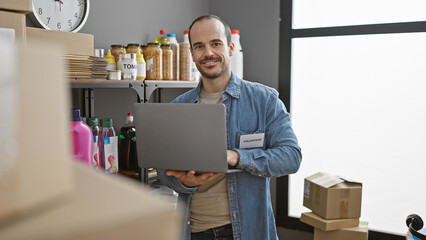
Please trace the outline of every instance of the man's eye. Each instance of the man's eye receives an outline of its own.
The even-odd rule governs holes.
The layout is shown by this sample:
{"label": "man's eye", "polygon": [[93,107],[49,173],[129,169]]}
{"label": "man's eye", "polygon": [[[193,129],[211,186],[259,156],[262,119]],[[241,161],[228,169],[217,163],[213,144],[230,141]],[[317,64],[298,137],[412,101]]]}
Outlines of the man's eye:
{"label": "man's eye", "polygon": [[194,47],[194,49],[199,50],[201,50],[203,46],[199,45],[198,45]]}

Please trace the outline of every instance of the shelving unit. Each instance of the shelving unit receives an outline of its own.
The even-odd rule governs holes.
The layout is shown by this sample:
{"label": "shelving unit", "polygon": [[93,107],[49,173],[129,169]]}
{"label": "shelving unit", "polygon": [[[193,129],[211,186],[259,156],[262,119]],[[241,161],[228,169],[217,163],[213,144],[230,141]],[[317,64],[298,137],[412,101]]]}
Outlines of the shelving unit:
{"label": "shelving unit", "polygon": [[83,89],[84,103],[85,109],[90,117],[94,117],[94,99],[95,101],[94,93],[94,89],[125,89],[129,88],[134,90],[138,96],[138,102],[143,102],[145,98],[145,86],[143,81],[125,80],[117,80],[95,79],[70,79],[71,88],[78,88]]}
{"label": "shelving unit", "polygon": [[[70,87],[76,89],[83,89],[84,102],[84,106],[89,117],[95,117],[94,108],[95,97],[94,94],[94,89],[133,89],[137,94],[138,98],[137,102],[142,103],[142,102],[147,103],[155,90],[160,89],[171,89],[186,88],[190,89],[196,87],[199,82],[197,81],[181,81],[149,80],[117,80],[95,79],[70,79]],[[151,181],[148,175],[148,169],[142,169],[140,178],[142,183],[147,184]]]}
{"label": "shelving unit", "polygon": [[148,102],[153,92],[157,89],[170,88],[170,89],[183,88],[193,88],[197,86],[199,82],[197,81],[175,81],[155,80],[146,80],[144,81],[145,85],[145,102]]}

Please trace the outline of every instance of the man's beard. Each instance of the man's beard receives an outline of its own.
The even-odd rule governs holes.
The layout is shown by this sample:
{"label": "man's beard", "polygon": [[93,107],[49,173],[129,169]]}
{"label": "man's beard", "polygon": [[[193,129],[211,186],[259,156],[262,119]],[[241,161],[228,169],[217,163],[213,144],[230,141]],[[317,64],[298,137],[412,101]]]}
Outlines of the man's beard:
{"label": "man's beard", "polygon": [[202,76],[206,78],[213,79],[215,79],[219,77],[229,69],[229,63],[227,64],[223,62],[220,58],[216,57],[209,57],[207,58],[203,58],[205,59],[201,60],[201,64],[203,64],[205,62],[212,60],[220,60],[216,63],[219,64],[223,64],[222,68],[217,71],[218,72],[213,73],[209,73],[205,72],[199,63],[197,61],[196,64],[197,68]]}

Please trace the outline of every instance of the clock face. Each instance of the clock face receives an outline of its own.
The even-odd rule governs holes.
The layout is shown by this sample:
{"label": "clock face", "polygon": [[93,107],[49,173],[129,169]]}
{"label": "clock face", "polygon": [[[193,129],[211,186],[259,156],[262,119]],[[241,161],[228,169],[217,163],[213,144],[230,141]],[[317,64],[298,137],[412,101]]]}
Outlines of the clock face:
{"label": "clock face", "polygon": [[41,25],[43,28],[53,30],[59,31],[76,32],[82,28],[84,24],[87,19],[89,10],[89,0],[33,0],[33,15],[35,18],[37,23]]}

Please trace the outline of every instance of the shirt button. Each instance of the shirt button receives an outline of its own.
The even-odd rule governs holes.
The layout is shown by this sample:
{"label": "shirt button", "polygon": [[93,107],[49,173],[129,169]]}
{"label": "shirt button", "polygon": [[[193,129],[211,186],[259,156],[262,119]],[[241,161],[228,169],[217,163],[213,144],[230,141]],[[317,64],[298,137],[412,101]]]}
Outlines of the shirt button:
{"label": "shirt button", "polygon": [[263,175],[259,174],[257,175],[260,177]]}
{"label": "shirt button", "polygon": [[188,221],[187,224],[190,225],[190,221]]}

